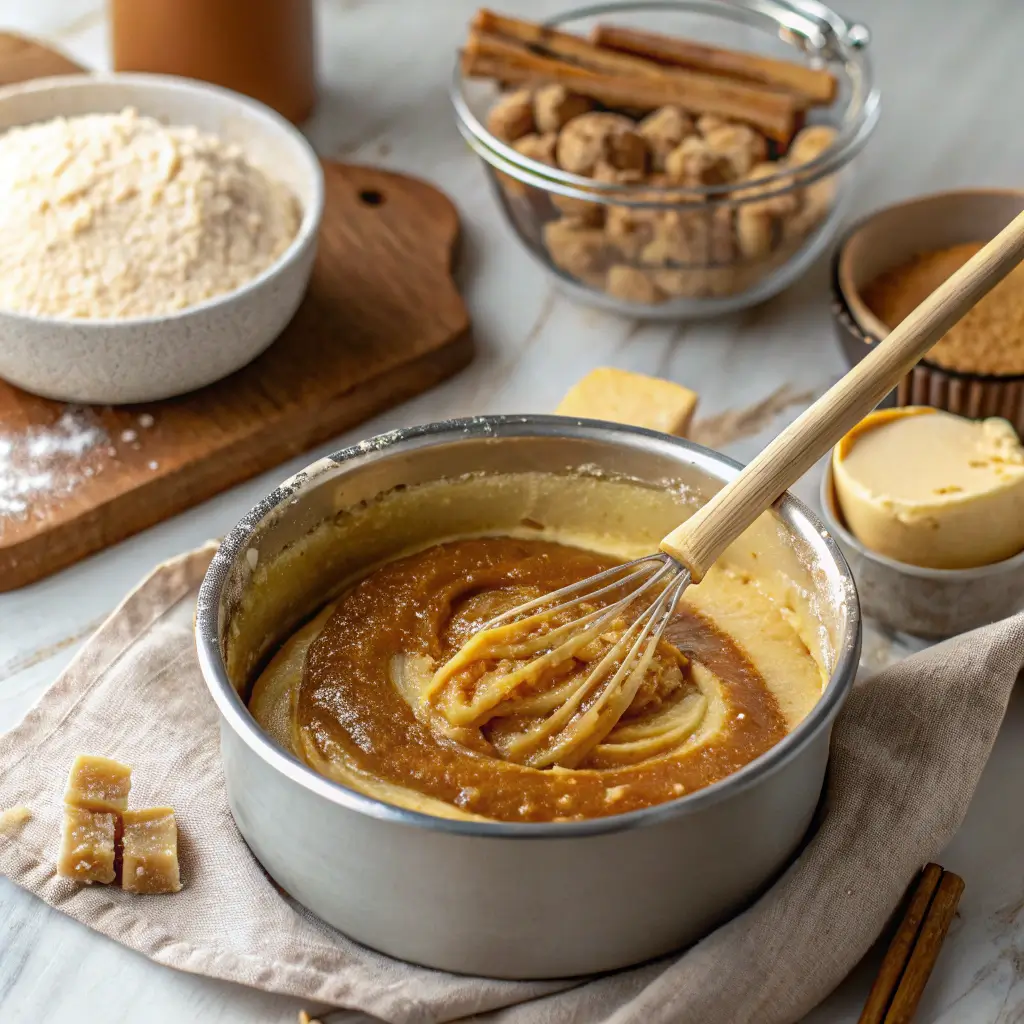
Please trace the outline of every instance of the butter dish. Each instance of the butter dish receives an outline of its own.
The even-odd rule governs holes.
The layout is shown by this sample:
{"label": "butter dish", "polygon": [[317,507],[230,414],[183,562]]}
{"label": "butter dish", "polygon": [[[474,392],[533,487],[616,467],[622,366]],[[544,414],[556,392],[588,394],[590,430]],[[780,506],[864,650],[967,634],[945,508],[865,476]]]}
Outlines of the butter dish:
{"label": "butter dish", "polygon": [[873,412],[833,450],[832,467],[837,506],[852,534],[873,551],[915,566],[938,569],[971,569],[1005,560],[1024,550],[1024,451],[1011,425],[1004,419],[970,420],[923,405]]}
{"label": "butter dish", "polygon": [[853,573],[863,614],[896,631],[928,639],[943,639],[1005,618],[1024,607],[1024,551],[999,562],[968,569],[938,569],[912,565],[872,551],[852,535],[843,518],[836,499],[832,466],[829,462],[824,475],[820,493],[822,519],[845,557]]}

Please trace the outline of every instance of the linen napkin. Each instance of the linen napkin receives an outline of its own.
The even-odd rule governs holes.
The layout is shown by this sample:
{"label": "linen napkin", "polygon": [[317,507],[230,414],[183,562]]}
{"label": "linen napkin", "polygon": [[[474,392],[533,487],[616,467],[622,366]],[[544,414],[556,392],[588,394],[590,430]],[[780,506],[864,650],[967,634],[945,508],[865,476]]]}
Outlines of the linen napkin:
{"label": "linen napkin", "polygon": [[[390,960],[351,941],[279,892],[236,832],[227,806],[220,765],[217,715],[197,666],[191,619],[199,583],[213,553],[212,545],[161,565],[121,604],[18,727],[0,738],[0,809],[24,804],[34,816],[19,828],[0,832],[0,871],[59,910],[165,965],[327,1004],[360,1010],[396,1024],[423,1024],[483,1016],[494,1024],[674,1024],[786,1024],[800,1019],[842,980],[876,939],[920,865],[938,855],[963,819],[1024,661],[1024,614],[973,632],[903,661],[855,688],[835,726],[826,801],[818,829],[788,871],[750,908],[685,953],[590,981],[510,982],[449,975]],[[172,804],[178,812],[184,890],[176,895],[140,897],[106,886],[80,887],[55,875],[63,787],[71,760],[79,752],[108,754],[133,765],[133,805]]]}

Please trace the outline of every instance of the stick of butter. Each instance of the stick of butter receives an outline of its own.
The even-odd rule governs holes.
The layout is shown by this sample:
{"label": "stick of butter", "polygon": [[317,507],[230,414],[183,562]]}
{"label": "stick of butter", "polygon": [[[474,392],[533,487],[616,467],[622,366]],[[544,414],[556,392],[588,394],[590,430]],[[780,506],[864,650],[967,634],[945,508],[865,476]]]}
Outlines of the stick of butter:
{"label": "stick of butter", "polygon": [[838,506],[851,532],[869,549],[903,563],[938,569],[974,568],[1009,558],[1024,549],[1024,450],[1010,422],[997,418],[975,421],[929,407],[908,407],[873,412],[839,442],[832,454],[833,479]]}
{"label": "stick of butter", "polygon": [[645,428],[681,437],[686,437],[699,396],[684,386],[663,379],[603,366],[592,371],[571,388],[555,411],[561,416],[596,419]]}

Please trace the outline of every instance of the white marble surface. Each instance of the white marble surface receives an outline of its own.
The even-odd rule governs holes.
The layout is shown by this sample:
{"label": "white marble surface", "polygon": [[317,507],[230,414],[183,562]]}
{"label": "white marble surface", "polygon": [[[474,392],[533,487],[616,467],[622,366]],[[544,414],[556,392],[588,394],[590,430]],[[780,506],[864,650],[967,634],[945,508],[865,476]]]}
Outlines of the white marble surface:
{"label": "white marble surface", "polygon": [[[704,417],[757,403],[784,386],[797,400],[756,434],[728,445],[729,454],[746,459],[844,369],[828,319],[825,268],[820,264],[797,287],[762,308],[713,323],[646,326],[576,307],[553,293],[539,268],[523,254],[497,216],[480,171],[455,132],[445,90],[450,59],[475,0],[322,0],[320,57],[326,94],[310,130],[316,145],[326,154],[415,172],[443,186],[457,201],[466,227],[460,276],[473,316],[479,355],[462,376],[322,447],[321,452],[385,429],[467,413],[549,411],[569,384],[594,365],[611,364],[665,375],[700,389]],[[1016,0],[848,0],[844,12],[869,23],[884,101],[883,123],[863,159],[851,216],[906,195],[962,185],[1019,185],[1024,156],[1019,110],[1024,81],[1019,42],[1024,36],[1024,7]],[[164,969],[77,924],[0,879],[0,1019],[6,1024],[202,1021],[206,1024],[294,1021],[298,1003]],[[1024,1022],[1024,816],[1024,695],[1017,694],[969,815],[942,862],[966,878],[966,895],[917,1019],[924,1024]],[[311,454],[271,472],[35,586],[0,597],[0,731],[14,724],[130,587],[158,561],[227,530],[272,484],[311,459]],[[0,0],[0,27],[19,29],[58,43],[84,63],[101,67],[108,61],[104,17],[98,0]],[[876,951],[808,1021],[855,1022],[879,956]],[[903,649],[875,634],[866,658],[877,665]],[[534,16],[555,10],[559,3],[521,0],[504,5]],[[803,498],[816,502],[816,473],[796,489]]]}

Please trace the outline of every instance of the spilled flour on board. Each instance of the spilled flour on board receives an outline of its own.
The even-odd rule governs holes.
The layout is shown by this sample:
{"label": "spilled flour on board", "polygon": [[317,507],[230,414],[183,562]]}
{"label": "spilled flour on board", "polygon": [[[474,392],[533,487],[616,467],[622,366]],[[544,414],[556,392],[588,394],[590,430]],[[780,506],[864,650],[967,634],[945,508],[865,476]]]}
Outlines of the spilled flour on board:
{"label": "spilled flour on board", "polygon": [[53,424],[46,426],[33,426],[19,432],[0,433],[0,529],[5,519],[22,519],[43,513],[41,507],[49,501],[69,494],[101,469],[101,455],[110,454],[110,437],[89,411],[68,406]]}

